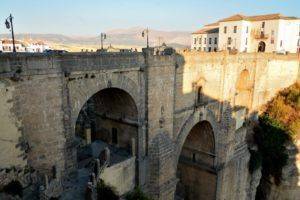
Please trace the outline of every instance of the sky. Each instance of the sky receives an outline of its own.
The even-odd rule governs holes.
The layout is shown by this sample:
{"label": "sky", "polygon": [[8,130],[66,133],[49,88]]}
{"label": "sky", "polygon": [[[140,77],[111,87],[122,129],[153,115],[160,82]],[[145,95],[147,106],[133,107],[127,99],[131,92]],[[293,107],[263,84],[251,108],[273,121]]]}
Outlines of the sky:
{"label": "sky", "polygon": [[198,29],[205,24],[214,22],[222,18],[238,13],[248,15],[252,15],[274,13],[281,13],[285,15],[300,17],[300,0],[146,0],[50,0],[0,0],[0,33],[9,33],[4,24],[5,20],[11,12],[14,17],[15,33],[52,33],[70,35],[99,35],[99,33],[114,29],[136,27],[148,27],[151,29],[170,31],[192,31]]}

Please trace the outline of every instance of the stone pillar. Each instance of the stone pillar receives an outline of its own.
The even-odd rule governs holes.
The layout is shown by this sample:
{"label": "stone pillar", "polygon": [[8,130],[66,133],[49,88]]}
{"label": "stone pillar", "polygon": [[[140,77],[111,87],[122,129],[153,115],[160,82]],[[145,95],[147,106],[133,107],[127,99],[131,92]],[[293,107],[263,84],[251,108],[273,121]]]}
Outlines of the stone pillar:
{"label": "stone pillar", "polygon": [[105,162],[107,163],[108,166],[110,163],[110,151],[108,147],[105,147],[105,160],[106,158]]}
{"label": "stone pillar", "polygon": [[85,135],[86,143],[87,145],[91,144],[91,128],[85,128],[84,132],[85,130]]}
{"label": "stone pillar", "polygon": [[131,150],[132,156],[136,156],[136,142],[135,138],[132,138],[131,141],[131,147],[132,145]]}

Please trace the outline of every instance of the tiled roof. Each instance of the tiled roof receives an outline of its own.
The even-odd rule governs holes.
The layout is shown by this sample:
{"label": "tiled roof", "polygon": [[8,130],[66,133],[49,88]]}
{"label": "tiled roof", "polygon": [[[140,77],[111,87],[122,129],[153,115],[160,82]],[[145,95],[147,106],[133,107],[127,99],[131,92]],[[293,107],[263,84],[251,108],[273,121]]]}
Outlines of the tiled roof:
{"label": "tiled roof", "polygon": [[205,27],[197,31],[192,33],[193,34],[201,34],[214,33],[218,33],[219,32],[219,28],[217,27]]}
{"label": "tiled roof", "polygon": [[287,20],[291,20],[300,19],[300,18],[289,16],[284,16],[278,13],[274,14],[259,15],[253,16],[247,16],[239,14],[231,16],[230,17],[219,20],[219,22],[236,21],[244,20],[247,21],[256,21],[269,20],[282,19]]}

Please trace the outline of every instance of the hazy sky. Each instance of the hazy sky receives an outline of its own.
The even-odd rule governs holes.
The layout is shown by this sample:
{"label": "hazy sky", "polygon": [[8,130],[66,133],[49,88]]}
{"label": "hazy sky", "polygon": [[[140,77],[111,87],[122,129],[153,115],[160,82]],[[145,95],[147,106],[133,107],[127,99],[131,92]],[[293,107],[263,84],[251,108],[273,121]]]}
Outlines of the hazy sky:
{"label": "hazy sky", "polygon": [[14,16],[15,28],[16,33],[55,33],[71,35],[94,35],[109,29],[126,28],[137,26],[150,27],[148,28],[163,30],[174,30],[191,31],[199,28],[204,24],[213,22],[221,18],[238,13],[249,15],[263,14],[268,13],[281,13],[287,15],[296,16],[300,17],[300,0],[146,0],[50,0],[0,0],[0,33],[9,33],[4,24],[5,19],[11,12]]}

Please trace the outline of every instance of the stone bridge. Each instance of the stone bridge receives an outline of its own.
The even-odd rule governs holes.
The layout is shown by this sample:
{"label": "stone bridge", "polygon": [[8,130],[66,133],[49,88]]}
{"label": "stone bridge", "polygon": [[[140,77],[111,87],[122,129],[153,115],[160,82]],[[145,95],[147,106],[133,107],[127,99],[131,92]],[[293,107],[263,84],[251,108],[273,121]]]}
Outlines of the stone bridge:
{"label": "stone bridge", "polygon": [[[173,199],[176,193],[176,198],[201,199],[252,199],[255,192],[255,177],[248,172],[249,153],[245,137],[252,133],[248,122],[255,119],[261,105],[267,102],[277,91],[294,83],[299,77],[299,58],[295,55],[255,54],[243,54],[231,55],[225,52],[211,53],[196,53],[186,52],[169,55],[154,55],[152,49],[145,49],[140,53],[76,53],[54,54],[0,54],[0,185],[5,185],[12,179],[20,176],[2,169],[23,169],[28,166],[42,174],[52,176],[55,168],[55,177],[62,181],[73,178],[79,168],[78,157],[77,132],[80,113],[86,113],[87,104],[92,101],[99,119],[90,120],[92,127],[82,127],[91,131],[89,136],[92,141],[101,139],[113,146],[125,148],[130,147],[132,154],[135,158],[133,171],[123,169],[122,175],[110,174],[116,187],[124,188],[127,176],[133,176],[131,183],[140,186],[155,199]],[[103,134],[107,135],[105,140]]]}

